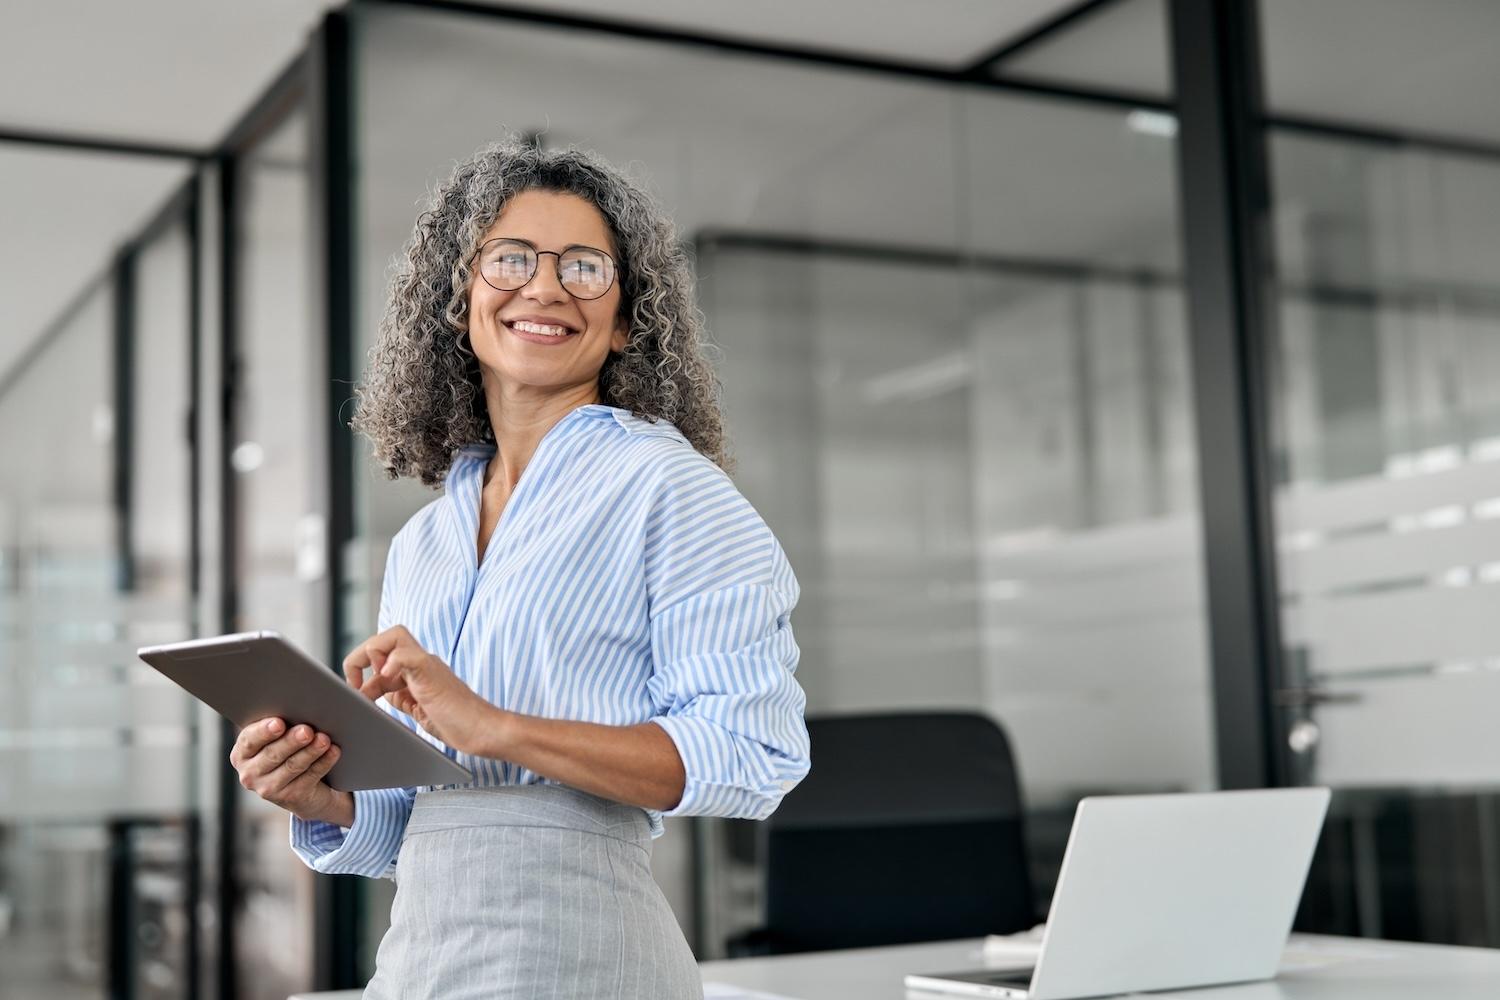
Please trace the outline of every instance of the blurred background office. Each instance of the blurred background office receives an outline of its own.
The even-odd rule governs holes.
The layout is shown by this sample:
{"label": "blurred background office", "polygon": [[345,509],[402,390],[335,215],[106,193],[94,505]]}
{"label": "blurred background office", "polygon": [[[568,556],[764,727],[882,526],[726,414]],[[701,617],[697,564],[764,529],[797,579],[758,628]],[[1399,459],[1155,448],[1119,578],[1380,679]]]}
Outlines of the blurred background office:
{"label": "blurred background office", "polygon": [[[810,713],[818,718],[960,711],[991,719],[1009,737],[1033,916],[1043,917],[1076,801],[1086,794],[1324,783],[1337,793],[1298,922],[1300,929],[1500,947],[1500,58],[1500,2],[1485,0],[954,0],[935,3],[416,2],[11,0],[0,13],[0,934],[0,993],[8,998],[263,997],[364,982],[389,914],[391,883],[313,876],[288,850],[285,815],[237,786],[227,764],[226,726],[133,657],[140,644],[271,627],[332,662],[373,630],[386,543],[432,492],[385,479],[343,424],[383,303],[386,275],[431,185],[507,126],[550,148],[579,143],[635,170],[663,199],[690,245],[721,367],[741,486],[783,542],[804,588],[794,619]],[[655,871],[700,959],[734,954],[768,922],[766,825],[679,819],[656,844]]]}

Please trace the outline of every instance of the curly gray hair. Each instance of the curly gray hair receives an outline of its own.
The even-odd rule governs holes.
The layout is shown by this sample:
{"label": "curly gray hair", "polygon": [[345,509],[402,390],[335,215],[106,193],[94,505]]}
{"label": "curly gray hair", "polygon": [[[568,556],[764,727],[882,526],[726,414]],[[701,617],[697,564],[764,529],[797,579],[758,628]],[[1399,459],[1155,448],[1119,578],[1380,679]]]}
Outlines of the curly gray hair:
{"label": "curly gray hair", "polygon": [[468,342],[468,292],[472,276],[470,264],[482,238],[514,195],[532,188],[579,195],[599,209],[615,238],[621,287],[621,315],[629,320],[627,348],[608,357],[599,374],[600,399],[651,421],[668,419],[700,453],[729,468],[722,426],[720,383],[707,356],[702,317],[694,301],[691,263],[670,220],[650,195],[593,153],[575,149],[545,151],[519,137],[509,136],[480,148],[433,193],[430,207],[420,215],[391,282],[389,301],[362,385],[355,389],[356,409],[349,426],[368,437],[389,478],[413,477],[432,487],[441,483],[458,447],[493,440],[477,361]]}

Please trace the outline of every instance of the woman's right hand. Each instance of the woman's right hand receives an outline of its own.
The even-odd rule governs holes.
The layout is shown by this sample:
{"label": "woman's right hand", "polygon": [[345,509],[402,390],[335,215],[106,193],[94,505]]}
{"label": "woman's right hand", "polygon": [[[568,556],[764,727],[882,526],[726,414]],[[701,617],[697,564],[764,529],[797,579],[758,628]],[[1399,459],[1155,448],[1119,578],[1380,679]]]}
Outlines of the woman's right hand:
{"label": "woman's right hand", "polygon": [[327,734],[317,732],[307,725],[298,725],[287,731],[282,718],[268,717],[245,726],[240,732],[230,753],[230,762],[239,774],[240,783],[266,800],[305,820],[333,822],[348,827],[353,823],[353,793],[337,791],[321,780],[339,759],[340,751]]}

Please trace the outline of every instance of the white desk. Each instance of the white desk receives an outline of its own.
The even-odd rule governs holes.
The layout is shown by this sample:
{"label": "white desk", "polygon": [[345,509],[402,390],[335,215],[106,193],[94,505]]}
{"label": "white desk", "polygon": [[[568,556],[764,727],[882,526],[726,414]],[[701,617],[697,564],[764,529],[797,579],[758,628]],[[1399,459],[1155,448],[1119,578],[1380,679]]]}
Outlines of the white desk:
{"label": "white desk", "polygon": [[[1288,967],[1275,981],[1219,988],[1150,994],[1152,1000],[1497,1000],[1500,996],[1500,950],[1450,947],[1347,938],[1294,935],[1287,955]],[[983,967],[980,939],[702,963],[704,982],[723,983],[800,1000],[906,1000],[932,995],[906,991],[901,980],[907,972],[941,972]],[[289,1000],[360,1000],[361,990],[298,994]]]}
{"label": "white desk", "polygon": [[[1288,950],[1286,971],[1271,982],[1148,995],[1154,1000],[1418,1000],[1497,1000],[1500,996],[1500,950],[1422,945],[1351,938],[1294,935]],[[901,979],[907,972],[950,972],[983,967],[981,939],[702,963],[704,981],[728,984],[802,1000],[905,1000],[935,995],[906,991]]]}

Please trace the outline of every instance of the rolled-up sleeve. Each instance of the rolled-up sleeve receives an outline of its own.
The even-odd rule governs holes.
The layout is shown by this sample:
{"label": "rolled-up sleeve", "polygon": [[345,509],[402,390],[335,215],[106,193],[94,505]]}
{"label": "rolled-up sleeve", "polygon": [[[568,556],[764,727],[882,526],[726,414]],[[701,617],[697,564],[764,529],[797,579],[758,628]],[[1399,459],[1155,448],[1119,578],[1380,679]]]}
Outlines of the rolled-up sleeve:
{"label": "rolled-up sleeve", "polygon": [[784,553],[768,526],[722,471],[705,460],[674,470],[653,507],[647,532],[646,564],[653,670],[649,689],[658,714],[652,720],[667,732],[680,754],[687,777],[683,797],[665,816],[696,815],[764,819],[808,772],[810,764],[804,692],[794,677],[800,654],[789,623],[800,589]]}
{"label": "rolled-up sleeve", "polygon": [[352,874],[370,877],[394,877],[396,868],[396,860],[415,796],[415,788],[392,788],[355,791],[355,822],[349,829],[321,821],[308,821],[292,817],[291,846],[309,867],[324,874]]}
{"label": "rolled-up sleeve", "polygon": [[[290,842],[292,849],[308,867],[325,874],[351,874],[369,877],[395,877],[396,860],[417,791],[416,787],[354,790],[355,816],[353,825],[347,828],[323,821],[309,821],[291,816]],[[396,544],[394,539],[387,558],[377,629],[383,631],[394,623],[394,589],[397,585]],[[382,698],[377,704],[383,710],[420,735],[419,727],[409,716],[394,709]]]}

